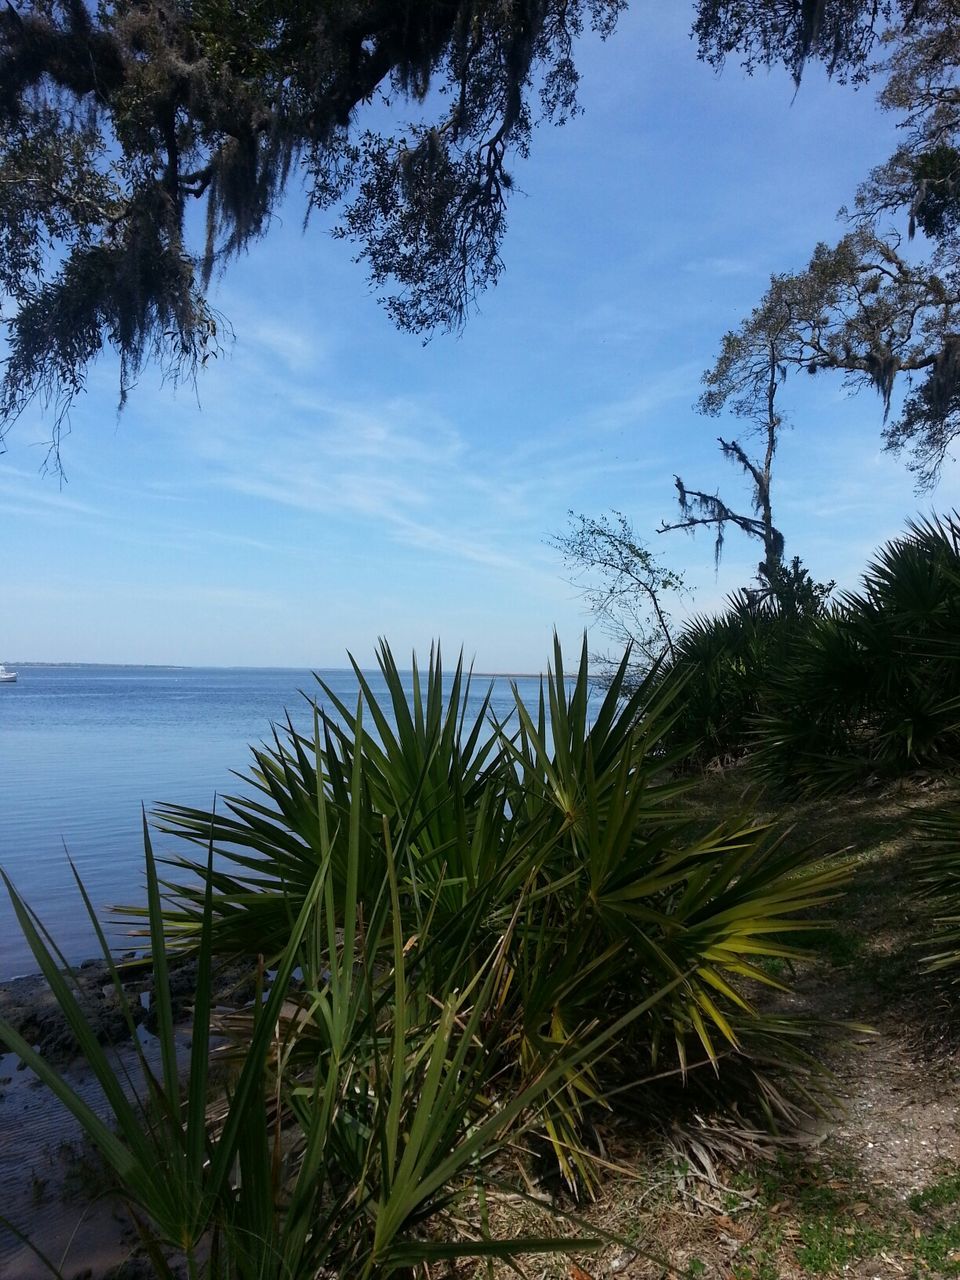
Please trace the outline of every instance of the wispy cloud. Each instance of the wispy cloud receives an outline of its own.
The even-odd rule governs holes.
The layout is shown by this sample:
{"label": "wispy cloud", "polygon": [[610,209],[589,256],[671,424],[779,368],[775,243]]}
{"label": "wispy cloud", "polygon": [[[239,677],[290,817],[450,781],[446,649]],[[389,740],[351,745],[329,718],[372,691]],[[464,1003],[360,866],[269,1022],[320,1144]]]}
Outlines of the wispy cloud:
{"label": "wispy cloud", "polygon": [[[314,447],[306,461],[302,449],[288,439],[254,470],[246,468],[242,452],[220,463],[214,482],[237,493],[332,518],[338,515],[361,518],[369,529],[380,527],[396,543],[455,559],[520,572],[528,569],[525,561],[505,549],[500,538],[468,511],[457,511],[457,495],[467,487],[458,463],[448,459],[434,459],[425,454],[417,462],[415,449],[408,459],[389,459],[390,432],[385,428],[374,451],[365,447],[360,454],[372,465],[360,466],[357,454],[337,448],[326,453]],[[389,460],[389,473],[380,469]]]}
{"label": "wispy cloud", "polygon": [[289,370],[300,373],[314,368],[326,358],[326,354],[315,326],[310,327],[285,325],[275,320],[265,320],[261,317],[244,330],[249,342],[257,345],[272,357],[279,358]]}
{"label": "wispy cloud", "polygon": [[44,481],[35,473],[11,466],[0,466],[0,510],[5,514],[15,514],[36,517],[62,516],[65,512],[71,515],[105,520],[111,518],[106,511],[92,504],[75,500],[53,482]]}
{"label": "wispy cloud", "polygon": [[654,416],[669,406],[692,401],[696,396],[702,371],[698,363],[687,361],[643,380],[634,392],[624,397],[600,404],[587,415],[587,425],[593,430],[607,432],[642,426]]}
{"label": "wispy cloud", "polygon": [[580,460],[558,455],[552,441],[541,441],[521,459],[510,448],[492,456],[483,441],[468,445],[464,433],[429,401],[409,396],[350,400],[322,394],[303,384],[286,386],[282,409],[252,422],[242,411],[243,390],[235,386],[215,415],[205,415],[202,432],[179,431],[175,448],[189,450],[196,460],[191,483],[321,517],[332,530],[339,520],[363,522],[365,543],[374,543],[378,531],[394,545],[526,577],[541,575],[539,547],[544,533],[557,519],[543,514],[545,508],[569,505],[563,490],[588,469],[599,474],[616,463],[598,463],[596,450],[582,449]]}

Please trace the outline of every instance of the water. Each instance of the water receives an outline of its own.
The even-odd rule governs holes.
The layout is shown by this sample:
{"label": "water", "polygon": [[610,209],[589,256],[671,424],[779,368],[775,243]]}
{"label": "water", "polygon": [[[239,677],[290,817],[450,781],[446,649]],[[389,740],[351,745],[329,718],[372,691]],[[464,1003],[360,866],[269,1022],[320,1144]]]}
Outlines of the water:
{"label": "water", "polygon": [[[210,808],[215,793],[234,793],[243,786],[230,771],[247,769],[250,745],[268,739],[271,725],[289,710],[296,725],[310,727],[313,713],[299,691],[321,692],[309,670],[237,668],[21,667],[18,683],[0,686],[0,864],[51,932],[69,961],[78,962],[97,953],[95,938],[80,901],[64,851],[69,851],[97,908],[144,900],[141,807],[164,801]],[[0,891],[0,980],[37,970],[5,894]],[[357,683],[352,671],[334,670],[319,673],[348,706],[356,703]],[[494,682],[493,711],[504,718],[514,705],[508,678],[500,677]],[[539,681],[524,676],[517,681],[527,705],[535,705]],[[477,678],[470,692],[477,711],[490,681]],[[375,690],[384,690],[378,673],[369,677]]]}

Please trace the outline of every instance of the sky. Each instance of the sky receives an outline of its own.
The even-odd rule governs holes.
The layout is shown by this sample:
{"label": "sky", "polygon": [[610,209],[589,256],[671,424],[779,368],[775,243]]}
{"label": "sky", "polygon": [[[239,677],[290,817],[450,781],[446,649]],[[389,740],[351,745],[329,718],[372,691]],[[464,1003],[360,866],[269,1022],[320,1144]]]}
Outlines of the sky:
{"label": "sky", "polygon": [[[13,427],[0,463],[0,660],[322,667],[344,666],[348,650],[367,666],[382,635],[400,656],[440,640],[447,654],[462,648],[485,671],[533,672],[545,668],[554,627],[571,652],[588,626],[592,650],[607,648],[550,539],[568,526],[568,510],[594,516],[619,509],[671,568],[683,573],[692,594],[679,612],[709,612],[754,575],[760,548],[731,529],[718,572],[710,532],[656,534],[662,519],[676,516],[674,475],[735,505],[749,500],[738,475],[717,451],[716,435],[736,433],[736,421],[701,418],[693,408],[723,335],[757,304],[771,273],[802,268],[817,241],[843,234],[835,215],[870,168],[894,149],[896,121],[876,111],[872,92],[833,84],[811,66],[798,93],[782,71],[747,77],[732,63],[719,75],[696,60],[687,5],[633,5],[607,43],[587,35],[578,49],[583,114],[562,128],[540,127],[528,162],[517,162],[501,282],[484,295],[462,334],[421,339],[394,331],[347,246],[318,221],[302,232],[303,197],[294,191],[268,235],[218,283],[213,303],[231,322],[236,338],[192,388],[166,386],[149,370],[117,417],[117,366],[107,358],[94,367],[62,447],[66,484],[42,470],[51,423],[32,411]],[[936,494],[918,498],[903,462],[881,451],[881,402],[828,376],[787,385],[781,399],[792,426],[781,437],[773,504],[789,556],[800,555],[815,577],[853,587],[872,552],[913,514],[956,505],[960,468],[949,463]]]}

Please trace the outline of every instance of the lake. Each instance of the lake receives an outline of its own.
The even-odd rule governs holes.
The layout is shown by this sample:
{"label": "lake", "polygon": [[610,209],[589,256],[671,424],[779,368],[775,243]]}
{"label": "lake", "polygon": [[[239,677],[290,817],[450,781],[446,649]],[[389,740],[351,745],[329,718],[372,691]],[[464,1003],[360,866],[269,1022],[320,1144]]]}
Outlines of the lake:
{"label": "lake", "polygon": [[[283,720],[285,711],[304,729],[312,724],[312,712],[301,690],[328,706],[312,672],[292,669],[226,669],[87,666],[21,666],[16,684],[0,685],[0,864],[51,932],[70,963],[96,954],[95,938],[70,873],[66,852],[73,858],[97,908],[143,900],[142,810],[162,801],[209,807],[216,793],[234,793],[243,786],[231,772],[248,768],[249,745],[269,739],[271,722]],[[0,980],[37,970],[5,894],[0,890]],[[350,670],[327,670],[318,673],[349,706],[355,702],[358,682]],[[492,708],[501,719],[514,707],[509,677],[496,677],[493,683]],[[537,677],[517,678],[523,699],[534,706],[540,682]],[[475,678],[470,700],[478,710],[492,678]],[[385,688],[379,672],[368,676],[376,691]],[[162,854],[165,842],[158,836],[154,847]],[[114,931],[111,940],[120,945],[123,937]]]}

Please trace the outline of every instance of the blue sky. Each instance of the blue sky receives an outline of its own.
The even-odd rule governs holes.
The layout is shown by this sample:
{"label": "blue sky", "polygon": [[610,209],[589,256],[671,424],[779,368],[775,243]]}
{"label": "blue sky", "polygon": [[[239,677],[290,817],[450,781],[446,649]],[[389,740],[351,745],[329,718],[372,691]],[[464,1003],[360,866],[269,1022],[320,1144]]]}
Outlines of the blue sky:
{"label": "blue sky", "polygon": [[[197,395],[145,375],[118,421],[115,365],[104,360],[94,371],[63,448],[67,485],[40,473],[49,426],[37,412],[15,425],[0,463],[0,543],[3,553],[0,659],[338,667],[349,648],[366,664],[381,634],[401,653],[440,637],[448,652],[463,645],[483,670],[538,671],[546,662],[553,626],[571,648],[589,620],[548,539],[565,526],[568,508],[594,515],[619,507],[695,590],[689,608],[707,610],[753,575],[758,548],[731,531],[719,575],[714,575],[710,534],[657,536],[657,523],[675,513],[672,476],[737,499],[744,490],[715,447],[715,435],[736,425],[698,417],[692,406],[723,334],[756,303],[771,272],[800,267],[817,241],[841,234],[835,216],[867,171],[894,147],[894,120],[875,111],[872,94],[829,83],[812,67],[797,97],[785,73],[746,78],[732,65],[719,76],[696,61],[687,6],[635,5],[607,44],[586,37],[579,53],[584,114],[561,129],[539,129],[530,161],[517,163],[503,278],[459,337],[439,335],[427,344],[392,329],[345,244],[334,241],[320,220],[301,235],[302,201],[294,196],[266,239],[229,270],[214,299],[237,333],[226,356],[202,374]],[[881,403],[829,379],[805,379],[782,397],[794,427],[782,437],[774,501],[790,554],[800,554],[816,576],[852,586],[873,548],[932,500],[915,498],[905,466],[880,451]],[[933,501],[941,509],[956,502],[958,469],[951,464]]]}

